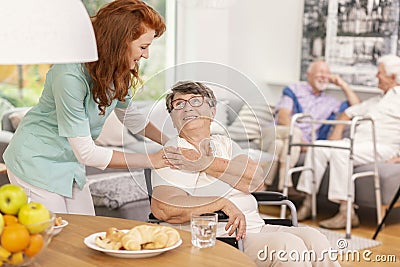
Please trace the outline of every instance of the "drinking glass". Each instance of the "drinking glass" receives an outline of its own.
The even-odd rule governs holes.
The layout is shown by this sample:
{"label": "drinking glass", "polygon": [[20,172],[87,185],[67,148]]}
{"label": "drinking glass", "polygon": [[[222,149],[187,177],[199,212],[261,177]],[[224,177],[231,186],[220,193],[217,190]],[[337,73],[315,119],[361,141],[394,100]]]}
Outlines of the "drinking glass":
{"label": "drinking glass", "polygon": [[192,244],[196,247],[201,248],[205,248],[214,246],[216,241],[216,235],[217,229],[218,217],[217,213],[207,213],[203,214],[193,213],[191,215],[191,230]]}

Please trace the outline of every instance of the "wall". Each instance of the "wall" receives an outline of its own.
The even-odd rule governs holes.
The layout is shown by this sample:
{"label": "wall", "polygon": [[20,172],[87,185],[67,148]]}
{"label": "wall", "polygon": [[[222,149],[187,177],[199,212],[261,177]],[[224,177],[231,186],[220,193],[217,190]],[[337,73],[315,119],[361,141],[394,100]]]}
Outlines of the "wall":
{"label": "wall", "polygon": [[[209,61],[227,65],[244,74],[257,84],[269,103],[275,104],[279,98],[283,85],[299,80],[301,51],[303,0],[249,0],[245,1],[237,0],[231,0],[231,5],[220,8],[205,4],[215,0],[192,1],[198,5],[183,4],[191,1],[183,1],[178,0],[177,5],[178,14],[177,31],[177,59],[179,63],[198,61]],[[340,92],[332,90],[332,94],[342,97]],[[369,93],[361,93],[362,98],[370,97]],[[229,0],[220,1],[215,2],[229,2]]]}
{"label": "wall", "polygon": [[247,73],[254,78],[273,102],[279,97],[278,90],[280,94],[281,87],[276,88],[273,84],[269,89],[265,83],[271,82],[284,84],[293,81],[297,81],[299,77],[300,67],[300,48],[302,32],[302,19],[303,1],[293,0],[268,1],[258,0],[250,0],[248,5],[235,5],[231,11],[231,26],[230,31],[232,47],[232,64]]}
{"label": "wall", "polygon": [[212,8],[205,6],[194,6],[184,5],[178,0],[178,39],[177,52],[178,63],[197,61],[211,61],[229,65],[250,78],[258,85],[270,102],[276,102],[280,94],[280,88],[269,87],[266,81],[295,81],[299,78],[300,65],[301,19],[303,1],[293,0],[281,0],[277,1],[267,0],[249,0],[245,1],[235,0],[232,5],[224,8]]}

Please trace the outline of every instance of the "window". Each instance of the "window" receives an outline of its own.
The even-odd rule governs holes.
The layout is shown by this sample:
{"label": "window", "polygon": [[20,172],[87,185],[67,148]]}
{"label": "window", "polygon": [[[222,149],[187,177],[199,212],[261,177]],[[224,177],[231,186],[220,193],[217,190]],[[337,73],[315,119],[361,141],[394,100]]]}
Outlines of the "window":
{"label": "window", "polygon": [[46,64],[44,65],[0,65],[0,98],[6,99],[9,102],[14,106],[31,106],[37,103],[43,88],[45,77],[50,65]]}
{"label": "window", "polygon": [[[174,64],[172,57],[174,57],[174,51],[167,51],[167,44],[168,40],[173,40],[174,30],[173,26],[167,25],[167,31],[159,38],[154,40],[150,48],[150,56],[148,60],[144,59],[140,59],[140,75],[144,83],[143,87],[137,89],[135,99],[139,99],[143,100],[148,99],[157,99],[164,93],[166,85],[166,79],[164,74],[162,71],[166,69],[169,64],[168,63]],[[173,0],[142,0],[162,15],[166,22],[175,20],[169,16],[175,16],[174,11]],[[83,2],[88,11],[91,16],[95,14],[99,8],[111,0],[83,0]]]}
{"label": "window", "polygon": [[[165,75],[161,72],[166,69],[167,65],[167,55],[170,51],[167,52],[166,45],[167,39],[167,35],[171,33],[170,29],[167,24],[167,31],[159,38],[154,40],[150,48],[150,54],[149,59],[140,59],[140,74],[142,79],[144,83],[143,87],[139,88],[136,95],[135,99],[158,99],[164,92],[166,83],[165,79]],[[166,0],[142,0],[145,2],[156,10],[167,20],[166,13],[167,11]]]}

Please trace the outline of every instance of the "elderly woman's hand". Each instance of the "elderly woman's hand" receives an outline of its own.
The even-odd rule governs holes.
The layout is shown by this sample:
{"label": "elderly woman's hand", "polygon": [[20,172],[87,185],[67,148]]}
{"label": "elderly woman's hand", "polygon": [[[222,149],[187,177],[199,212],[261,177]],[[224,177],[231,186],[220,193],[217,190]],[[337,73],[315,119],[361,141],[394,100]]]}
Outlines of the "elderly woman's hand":
{"label": "elderly woman's hand", "polygon": [[213,154],[208,142],[202,142],[200,146],[200,152],[193,149],[189,149],[172,147],[166,147],[164,150],[165,157],[172,166],[172,168],[184,170],[193,172],[197,172],[202,171],[209,167],[212,162],[213,162],[214,158]]}
{"label": "elderly woman's hand", "polygon": [[225,206],[222,210],[225,214],[229,216],[229,220],[225,227],[225,230],[228,231],[228,234],[231,235],[237,230],[236,238],[237,240],[245,238],[246,232],[246,222],[244,214],[231,202],[228,200],[226,205]]}

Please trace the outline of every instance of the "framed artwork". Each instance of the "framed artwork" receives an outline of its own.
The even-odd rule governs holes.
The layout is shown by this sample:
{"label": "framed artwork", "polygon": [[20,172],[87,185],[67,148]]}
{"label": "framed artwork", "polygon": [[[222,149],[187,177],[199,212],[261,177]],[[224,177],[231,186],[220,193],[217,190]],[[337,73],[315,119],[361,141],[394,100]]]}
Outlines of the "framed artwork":
{"label": "framed artwork", "polygon": [[366,87],[376,87],[377,83],[376,74],[376,61],[381,55],[390,54],[400,55],[399,8],[399,0],[304,0],[303,30],[301,60],[301,80],[305,80],[307,69],[310,63],[316,59],[323,58],[329,63],[332,72],[339,75],[350,84]]}

